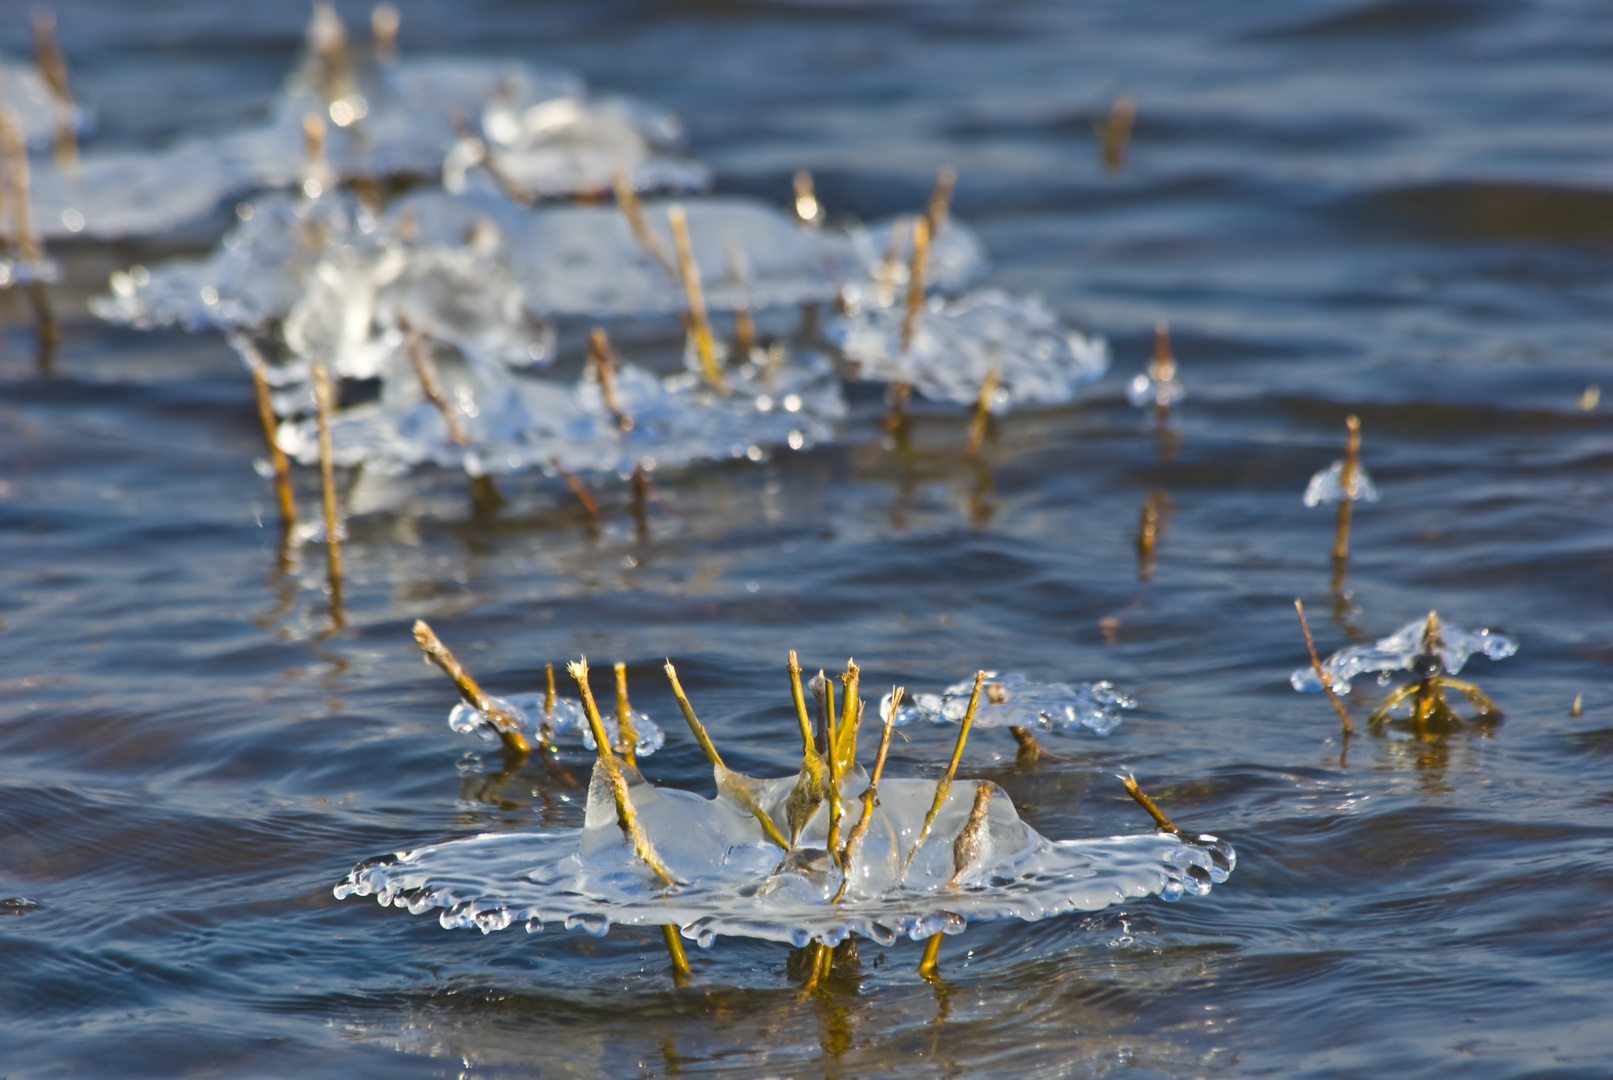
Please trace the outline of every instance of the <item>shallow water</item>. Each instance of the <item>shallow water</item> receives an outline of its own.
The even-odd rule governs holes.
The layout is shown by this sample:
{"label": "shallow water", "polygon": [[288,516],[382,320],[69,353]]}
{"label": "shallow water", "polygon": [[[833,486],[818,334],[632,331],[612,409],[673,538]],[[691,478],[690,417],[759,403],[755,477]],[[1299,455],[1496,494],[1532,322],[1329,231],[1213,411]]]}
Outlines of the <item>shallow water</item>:
{"label": "shallow water", "polygon": [[[955,214],[976,227],[994,263],[986,285],[1040,294],[1066,319],[1111,341],[1114,367],[1077,405],[1001,418],[976,468],[960,456],[967,421],[953,409],[920,410],[909,456],[880,447],[878,390],[854,388],[840,445],[659,477],[649,540],[635,536],[625,488],[602,489],[607,526],[595,539],[558,480],[510,479],[505,513],[475,518],[458,476],[417,476],[401,509],[350,520],[343,625],[333,631],[316,548],[281,568],[250,385],[222,338],[108,329],[85,311],[112,269],[210,247],[225,216],[146,244],[58,245],[63,346],[42,377],[20,296],[0,302],[0,895],[38,901],[0,918],[0,1074],[11,1076],[1094,1076],[1598,1076],[1607,1073],[1613,783],[1610,422],[1579,399],[1605,376],[1613,211],[1609,26],[1602,6],[1417,1],[1164,4],[403,4],[402,48],[543,59],[677,111],[721,190],[784,202],[795,168],[812,168],[828,209],[870,219],[919,206],[939,165],[959,169]],[[1148,830],[1112,774],[1132,770],[1177,822],[1233,841],[1239,870],[1206,898],[1131,903],[1089,916],[974,927],[945,946],[939,987],[914,975],[918,945],[864,946],[861,975],[803,1002],[779,946],[726,939],[694,956],[694,985],[674,989],[655,932],[476,934],[330,894],[357,859],[479,833],[579,825],[583,800],[534,766],[503,777],[498,751],[446,727],[453,688],[418,658],[408,626],[423,615],[495,694],[538,688],[546,660],[627,661],[635,700],[670,732],[645,774],[709,796],[713,782],[658,673],[667,655],[732,767],[769,776],[788,769],[793,726],[783,656],[830,667],[855,654],[866,687],[937,691],[982,666],[1053,682],[1111,681],[1140,704],[1111,735],[1045,736],[1050,760],[1019,770],[1007,732],[976,731],[962,774],[997,781],[1033,828],[1053,839]],[[153,11],[95,0],[56,8],[79,95],[98,108],[102,145],[140,146],[259,119],[298,47],[305,12],[295,5],[173,2]],[[1304,597],[1322,650],[1381,637],[1428,611],[1518,637],[1518,656],[1464,668],[1507,716],[1420,744],[1398,729],[1341,744],[1329,705],[1287,685],[1304,654],[1290,603]],[[1344,601],[1329,594],[1332,512],[1300,504],[1307,478],[1339,455],[1346,413],[1358,413],[1380,503],[1358,506]],[[1175,412],[1173,450],[1122,397],[1167,318],[1189,398]],[[1090,125],[1122,91],[1141,106],[1124,172],[1104,173]],[[892,776],[933,772],[953,731],[919,724],[893,749]],[[676,355],[675,328],[653,322],[611,329],[628,355]],[[1160,514],[1151,576],[1140,582],[1134,530],[1145,504]],[[0,49],[27,52],[26,5],[5,6]],[[561,326],[562,356],[579,356],[585,326]]]}

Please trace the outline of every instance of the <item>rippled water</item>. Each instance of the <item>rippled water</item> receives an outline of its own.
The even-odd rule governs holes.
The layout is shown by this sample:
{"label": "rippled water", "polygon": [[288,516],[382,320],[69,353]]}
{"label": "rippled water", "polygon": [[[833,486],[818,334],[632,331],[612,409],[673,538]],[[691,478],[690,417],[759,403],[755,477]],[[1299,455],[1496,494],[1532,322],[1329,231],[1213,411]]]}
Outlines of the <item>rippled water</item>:
{"label": "rippled water", "polygon": [[[977,228],[995,263],[986,284],[1041,295],[1069,321],[1109,338],[1116,365],[1078,405],[1003,418],[975,467],[960,455],[967,421],[953,410],[921,411],[907,456],[880,447],[878,391],[854,391],[841,445],[662,478],[647,541],[635,536],[624,489],[602,490],[607,527],[594,539],[559,481],[511,481],[501,516],[474,517],[455,476],[422,476],[401,510],[351,521],[343,628],[332,631],[317,554],[280,568],[250,385],[221,338],[110,330],[84,309],[114,268],[210,247],[223,217],[147,245],[61,245],[63,343],[49,375],[36,374],[25,303],[7,295],[0,386],[0,894],[0,909],[0,1076],[592,1076],[675,1075],[1602,1076],[1610,1054],[1613,731],[1609,420],[1580,398],[1606,376],[1613,230],[1613,26],[1606,5],[1395,0],[1383,3],[505,4],[403,3],[402,48],[543,59],[678,111],[721,190],[784,200],[795,168],[811,168],[829,210],[871,218],[919,206],[938,166],[959,169],[955,212]],[[779,946],[728,939],[694,955],[694,984],[673,988],[658,933],[468,933],[330,893],[357,859],[475,834],[580,824],[582,800],[535,765],[505,776],[496,750],[447,729],[452,687],[419,660],[408,626],[424,615],[495,694],[538,688],[546,660],[627,661],[636,702],[672,733],[644,770],[654,781],[711,795],[711,779],[658,674],[667,655],[733,767],[782,775],[793,739],[784,652],[827,667],[855,654],[866,686],[938,691],[982,665],[1052,682],[1110,681],[1140,704],[1111,735],[1045,736],[1049,758],[1021,769],[1005,731],[976,732],[962,774],[996,780],[1039,833],[1057,838],[1147,831],[1113,774],[1132,770],[1177,821],[1235,843],[1240,868],[1207,898],[1129,903],[1094,915],[979,926],[945,944],[940,985],[917,978],[918,945],[864,946],[861,972],[804,1001]],[[87,0],[57,7],[76,86],[100,112],[102,145],[137,146],[256,119],[294,56],[306,12],[295,4],[130,6]],[[1290,603],[1305,598],[1323,651],[1383,636],[1428,611],[1518,637],[1517,657],[1467,667],[1507,717],[1420,743],[1399,729],[1342,743],[1328,703],[1287,686],[1304,653]],[[1344,592],[1329,589],[1332,514],[1300,504],[1307,477],[1336,457],[1352,411],[1383,501],[1359,508]],[[1163,442],[1123,399],[1168,318],[1188,397]],[[1105,174],[1091,126],[1122,91],[1140,102],[1125,171]],[[952,730],[917,724],[893,750],[892,775],[914,775],[944,758]],[[637,349],[676,353],[673,326],[613,328]],[[1141,581],[1134,536],[1145,506],[1159,521],[1151,575]],[[27,52],[25,5],[0,12],[0,48]],[[560,349],[578,356],[585,326],[569,326]]]}

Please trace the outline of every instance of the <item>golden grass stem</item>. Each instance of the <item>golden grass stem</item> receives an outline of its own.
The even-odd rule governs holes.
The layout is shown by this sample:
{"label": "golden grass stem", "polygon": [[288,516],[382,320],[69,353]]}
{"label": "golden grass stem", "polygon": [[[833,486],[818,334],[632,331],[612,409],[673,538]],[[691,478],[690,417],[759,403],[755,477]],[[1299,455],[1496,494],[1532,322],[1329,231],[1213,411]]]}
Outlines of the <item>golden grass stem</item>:
{"label": "golden grass stem", "polygon": [[698,269],[693,256],[685,210],[681,205],[675,204],[668,208],[668,218],[672,230],[680,274],[685,291],[688,308],[689,331],[694,337],[703,376],[709,385],[725,395],[727,390],[722,373],[717,363],[712,333],[709,322]]}
{"label": "golden grass stem", "polygon": [[826,707],[823,712],[827,751],[826,757],[828,781],[829,820],[826,841],[826,846],[830,860],[840,866],[839,834],[842,817],[840,794],[841,771],[838,764],[839,756],[836,750],[838,739],[838,725],[833,703],[833,684],[820,669],[818,677],[822,682]]}
{"label": "golden grass stem", "polygon": [[850,884],[850,872],[856,850],[871,826],[872,811],[877,801],[877,790],[887,756],[898,708],[905,692],[905,687],[893,687],[890,711],[884,722],[879,746],[869,785],[862,794],[861,816],[853,827],[845,846],[842,881],[831,902],[840,903]]}
{"label": "golden grass stem", "polygon": [[520,729],[519,720],[511,713],[494,702],[442,643],[424,620],[417,620],[413,627],[414,637],[422,652],[452,680],[464,701],[478,712],[492,724],[505,747],[516,754],[525,755],[530,751],[530,746]]}
{"label": "golden grass stem", "polygon": [[278,421],[273,410],[271,393],[263,367],[263,362],[255,349],[248,345],[247,362],[252,375],[259,419],[264,431],[274,475],[277,498],[283,527],[289,529],[296,523],[297,514],[288,458],[277,442]]}
{"label": "golden grass stem", "polygon": [[1301,600],[1296,597],[1294,604],[1301,628],[1307,647],[1313,672],[1321,683],[1323,689],[1339,715],[1346,737],[1355,734],[1355,729],[1345,706],[1333,688],[1319,658]]}
{"label": "golden grass stem", "polygon": [[586,656],[567,664],[567,670],[577,682],[585,713],[595,740],[599,763],[612,793],[618,816],[618,824],[633,851],[665,885],[673,885],[677,879],[662,861],[640,826],[621,767],[612,749],[589,684]]}
{"label": "golden grass stem", "polygon": [[713,767],[719,790],[732,798],[755,817],[770,840],[786,851],[790,849],[790,843],[785,839],[769,816],[756,802],[747,784],[727,768],[694,711],[685,693],[672,663],[667,659],[664,668],[681,711],[692,733]]}
{"label": "golden grass stem", "polygon": [[936,237],[948,219],[950,204],[956,183],[956,171],[949,166],[939,170],[927,205],[925,217],[930,239]]}
{"label": "golden grass stem", "polygon": [[601,524],[601,514],[598,502],[578,475],[564,466],[558,456],[551,457],[551,462],[583,509],[591,531],[597,532]]}
{"label": "golden grass stem", "polygon": [[410,326],[408,319],[399,319],[400,326],[407,335],[406,349],[424,394],[443,418],[450,438],[456,445],[467,446],[472,442],[459,417],[458,411],[448,399],[442,387],[437,369],[429,351],[429,346],[425,331]]}
{"label": "golden grass stem", "polygon": [[324,526],[328,576],[331,592],[333,609],[339,609],[341,594],[341,570],[340,525],[338,517],[336,485],[330,428],[333,395],[328,371],[323,363],[315,363],[312,368],[314,383],[321,477],[323,521]]}
{"label": "golden grass stem", "polygon": [[53,14],[41,8],[35,8],[31,19],[37,68],[50,94],[55,125],[53,146],[56,163],[65,173],[76,167],[78,160],[77,134],[73,124],[75,104],[68,81],[66,63],[56,35],[56,20]]}
{"label": "golden grass stem", "polygon": [[1124,167],[1126,153],[1134,125],[1138,102],[1130,95],[1123,94],[1115,98],[1105,121],[1100,126],[1100,141],[1102,161],[1106,170],[1112,173],[1118,172]]}
{"label": "golden grass stem", "polygon": [[1340,566],[1348,556],[1353,504],[1351,493],[1357,473],[1361,438],[1359,418],[1354,415],[1346,417],[1346,446],[1340,476],[1342,493],[1339,504],[1335,538],[1332,554],[1336,566]]}
{"label": "golden grass stem", "polygon": [[862,703],[858,695],[860,671],[854,660],[848,660],[847,671],[840,676],[843,687],[842,714],[837,725],[837,741],[834,746],[838,771],[842,776],[855,765],[857,739],[862,713]]}
{"label": "golden grass stem", "polygon": [[625,760],[631,765],[636,765],[636,744],[638,740],[638,734],[632,720],[631,708],[628,696],[625,662],[615,662],[614,667],[616,698],[616,709],[618,724],[620,751]]}
{"label": "golden grass stem", "polygon": [[902,876],[904,877],[918,851],[928,836],[935,820],[948,795],[970,731],[979,701],[986,672],[980,669],[976,675],[966,712],[962,720],[952,756],[944,774],[938,781],[932,804],[927,813],[920,832],[903,863]]}
{"label": "golden grass stem", "polygon": [[675,983],[680,985],[693,975],[677,926],[665,923],[661,928],[671,962]]}
{"label": "golden grass stem", "polygon": [[11,240],[18,259],[28,263],[38,263],[42,258],[42,252],[32,227],[30,211],[31,195],[31,177],[26,144],[16,114],[8,108],[0,107],[0,151],[5,157],[5,194],[11,218]]}
{"label": "golden grass stem", "polygon": [[931,235],[928,220],[923,216],[915,218],[912,229],[913,242],[909,265],[909,273],[904,314],[899,341],[899,354],[905,357],[910,351],[919,318],[922,312],[925,293],[925,279]]}
{"label": "golden grass stem", "polygon": [[674,283],[680,280],[678,267],[659,239],[649,228],[644,217],[642,205],[624,170],[617,168],[612,171],[612,182],[617,205],[627,222],[634,238],[639,244],[662,268]]}
{"label": "golden grass stem", "polygon": [[648,513],[651,491],[648,473],[641,462],[636,462],[631,477],[631,512],[634,518],[636,535],[641,543],[647,541],[650,536]]}
{"label": "golden grass stem", "polygon": [[814,737],[801,683],[801,670],[795,650],[789,650],[787,668],[791,682],[792,698],[796,708],[799,727],[803,742],[804,754],[815,755]]}
{"label": "golden grass stem", "polygon": [[990,407],[999,384],[998,370],[994,367],[987,371],[981,385],[971,422],[965,447],[965,457],[973,459],[978,455],[986,434],[991,414]]}
{"label": "golden grass stem", "polygon": [[619,431],[626,433],[633,429],[634,421],[621,407],[616,391],[615,373],[616,369],[616,359],[612,350],[605,329],[596,326],[591,332],[587,361],[599,385],[603,404],[612,415]]}
{"label": "golden grass stem", "polygon": [[938,932],[929,937],[917,969],[919,975],[928,980],[936,978],[938,974],[938,955],[943,934]]}
{"label": "golden grass stem", "polygon": [[735,354],[740,363],[749,361],[755,343],[755,322],[747,303],[744,291],[747,277],[743,255],[735,244],[729,244],[725,250],[729,280],[736,289],[737,299],[734,312],[735,332]]}
{"label": "golden grass stem", "polygon": [[1158,828],[1184,838],[1188,835],[1174,824],[1157,806],[1152,800],[1140,787],[1133,776],[1129,774],[1124,776],[1117,776],[1133,799],[1153,818]]}

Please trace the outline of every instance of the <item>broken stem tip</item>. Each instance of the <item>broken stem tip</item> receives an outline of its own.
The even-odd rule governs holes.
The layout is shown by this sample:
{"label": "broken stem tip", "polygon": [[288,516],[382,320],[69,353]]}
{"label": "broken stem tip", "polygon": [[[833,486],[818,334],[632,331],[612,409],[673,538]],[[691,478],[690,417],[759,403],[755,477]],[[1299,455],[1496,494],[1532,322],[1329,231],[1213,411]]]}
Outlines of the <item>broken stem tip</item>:
{"label": "broken stem tip", "polygon": [[413,634],[417,644],[428,659],[439,667],[454,683],[464,701],[483,716],[493,726],[506,748],[523,756],[531,750],[526,740],[515,717],[494,703],[471,675],[467,672],[424,620],[416,620],[413,626]]}

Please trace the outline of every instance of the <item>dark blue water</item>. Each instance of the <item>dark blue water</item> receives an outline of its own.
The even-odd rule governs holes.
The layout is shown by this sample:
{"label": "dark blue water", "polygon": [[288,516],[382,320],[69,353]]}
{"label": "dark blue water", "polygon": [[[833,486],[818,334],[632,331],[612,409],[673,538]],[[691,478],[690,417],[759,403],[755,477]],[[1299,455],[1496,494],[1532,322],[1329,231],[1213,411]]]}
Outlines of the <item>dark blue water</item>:
{"label": "dark blue water", "polygon": [[[860,393],[837,446],[662,478],[648,541],[635,537],[625,489],[603,488],[607,529],[595,539],[558,481],[514,480],[500,517],[474,517],[454,476],[420,475],[404,507],[350,522],[343,628],[332,630],[318,552],[276,566],[273,492],[251,467],[263,450],[249,383],[221,338],[109,330],[83,307],[114,268],[210,247],[224,219],[145,244],[61,246],[63,342],[50,375],[37,374],[25,303],[0,303],[0,894],[38,901],[0,919],[0,1076],[1351,1076],[1598,1077],[1610,1072],[1613,926],[1612,429],[1581,395],[1609,377],[1613,268],[1613,7],[1543,3],[735,3],[403,3],[403,50],[542,59],[677,110],[722,189],[784,201],[794,169],[811,168],[830,212],[869,218],[919,205],[940,165],[959,169],[955,214],[978,227],[995,261],[988,283],[1037,294],[1114,345],[1115,371],[1079,405],[1006,418],[974,467],[961,456],[964,416],[921,411],[906,455],[881,445],[878,393]],[[418,659],[408,625],[424,615],[495,692],[537,688],[545,662],[626,660],[636,699],[673,733],[645,774],[708,795],[712,781],[657,672],[668,655],[732,766],[774,776],[792,769],[786,650],[817,668],[857,657],[866,686],[936,690],[983,665],[1052,680],[1112,679],[1142,704],[1112,736],[1047,737],[1048,759],[1020,768],[1006,732],[977,732],[963,774],[997,780],[1036,829],[1058,839],[1147,829],[1112,774],[1133,770],[1177,821],[1236,843],[1239,870],[1205,899],[1129,903],[1092,916],[974,927],[943,947],[941,985],[915,975],[919,946],[863,947],[861,971],[804,1000],[779,947],[722,938],[674,988],[657,933],[472,934],[330,893],[355,860],[474,833],[579,822],[580,802],[536,765],[502,777],[499,754],[446,729],[453,689]],[[79,96],[99,110],[101,145],[143,145],[256,120],[296,56],[306,10],[296,4],[85,3],[56,9]],[[1517,658],[1468,668],[1507,716],[1420,742],[1397,728],[1342,743],[1329,706],[1286,685],[1305,656],[1290,604],[1305,598],[1323,651],[1386,634],[1428,611],[1518,636]],[[1348,577],[1330,589],[1331,514],[1299,503],[1307,477],[1337,456],[1345,414],[1358,413],[1383,502],[1358,510]],[[1168,318],[1188,391],[1168,454],[1120,388],[1146,361],[1155,320]],[[1125,170],[1105,173],[1092,127],[1120,92],[1140,103]],[[905,776],[944,757],[952,732],[925,729],[892,752]],[[1151,500],[1162,521],[1151,580],[1139,581],[1136,521]],[[0,50],[27,54],[26,5],[0,5]]]}

